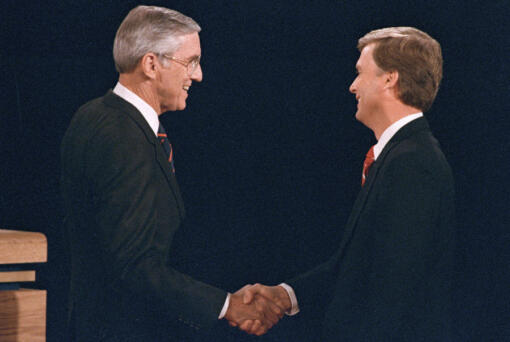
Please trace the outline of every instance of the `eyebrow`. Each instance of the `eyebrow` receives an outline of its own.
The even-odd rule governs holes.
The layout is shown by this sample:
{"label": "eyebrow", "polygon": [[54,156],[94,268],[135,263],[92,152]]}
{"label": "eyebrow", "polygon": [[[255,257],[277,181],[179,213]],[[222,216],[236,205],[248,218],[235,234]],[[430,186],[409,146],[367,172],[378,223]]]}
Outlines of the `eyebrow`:
{"label": "eyebrow", "polygon": [[188,61],[189,62],[190,62],[195,59],[200,57],[201,59],[201,55],[195,54],[189,57],[179,57],[173,56],[173,57]]}

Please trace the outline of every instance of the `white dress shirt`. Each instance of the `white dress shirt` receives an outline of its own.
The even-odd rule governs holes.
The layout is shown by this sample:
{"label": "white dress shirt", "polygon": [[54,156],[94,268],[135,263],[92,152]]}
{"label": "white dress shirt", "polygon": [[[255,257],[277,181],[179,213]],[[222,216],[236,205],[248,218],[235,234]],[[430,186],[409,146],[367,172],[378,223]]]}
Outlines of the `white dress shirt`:
{"label": "white dress shirt", "polygon": [[[158,115],[154,109],[142,99],[140,97],[124,86],[119,82],[118,82],[112,92],[120,97],[134,106],[140,112],[151,128],[156,136],[159,128],[159,119]],[[226,299],[219,316],[218,319],[222,319],[225,315],[228,309],[229,304],[230,300],[230,293],[228,293]]]}
{"label": "white dress shirt", "polygon": [[390,125],[381,135],[377,143],[374,147],[374,160],[376,160],[386,145],[397,132],[404,126],[410,122],[423,116],[423,112],[419,112],[414,114],[408,115]]}
{"label": "white dress shirt", "polygon": [[140,112],[156,135],[157,136],[159,125],[159,120],[158,115],[154,109],[141,98],[133,92],[118,82],[112,92],[120,97],[134,106]]}

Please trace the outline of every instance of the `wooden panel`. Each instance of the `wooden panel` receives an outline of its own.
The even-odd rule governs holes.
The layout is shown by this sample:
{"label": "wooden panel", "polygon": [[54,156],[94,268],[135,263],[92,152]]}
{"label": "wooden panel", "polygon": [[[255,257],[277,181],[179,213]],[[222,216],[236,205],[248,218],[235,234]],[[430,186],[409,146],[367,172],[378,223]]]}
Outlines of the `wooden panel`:
{"label": "wooden panel", "polygon": [[0,341],[5,342],[44,342],[46,339],[46,290],[21,289],[16,291],[0,291]]}
{"label": "wooden panel", "polygon": [[36,272],[32,270],[29,270],[25,271],[3,271],[5,272],[0,271],[0,283],[13,282],[34,282],[36,278]]}
{"label": "wooden panel", "polygon": [[44,234],[40,233],[0,229],[0,264],[31,263],[47,262],[47,240]]}

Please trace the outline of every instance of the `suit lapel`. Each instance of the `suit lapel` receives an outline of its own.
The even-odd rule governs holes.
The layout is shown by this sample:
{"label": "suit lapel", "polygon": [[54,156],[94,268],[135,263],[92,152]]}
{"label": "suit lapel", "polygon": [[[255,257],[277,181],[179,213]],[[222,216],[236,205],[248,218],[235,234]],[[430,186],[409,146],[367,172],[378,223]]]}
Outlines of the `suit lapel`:
{"label": "suit lapel", "polygon": [[[355,202],[347,223],[345,231],[340,246],[341,253],[338,255],[341,257],[344,249],[351,239],[354,233],[355,227],[361,213],[362,212],[369,194],[377,177],[377,175],[387,156],[394,147],[398,145],[399,142],[411,136],[417,132],[423,130],[430,130],[429,126],[425,118],[422,117],[412,121],[403,127],[392,137],[376,160],[372,165],[364,186],[360,190]],[[341,259],[339,258],[337,262]]]}
{"label": "suit lapel", "polygon": [[161,168],[169,184],[176,199],[177,204],[179,208],[179,212],[183,220],[185,215],[185,211],[182,198],[181,196],[179,187],[174,173],[172,170],[170,162],[169,162],[165,153],[162,147],[156,139],[156,143],[154,145],[157,161]]}
{"label": "suit lapel", "polygon": [[148,142],[153,145],[156,160],[169,184],[173,195],[175,197],[181,218],[184,218],[185,214],[184,204],[181,196],[180,191],[175,175],[172,170],[161,145],[147,122],[138,110],[134,106],[115,94],[110,89],[104,98],[105,103],[109,105],[120,109],[128,115],[137,125],[143,132]]}

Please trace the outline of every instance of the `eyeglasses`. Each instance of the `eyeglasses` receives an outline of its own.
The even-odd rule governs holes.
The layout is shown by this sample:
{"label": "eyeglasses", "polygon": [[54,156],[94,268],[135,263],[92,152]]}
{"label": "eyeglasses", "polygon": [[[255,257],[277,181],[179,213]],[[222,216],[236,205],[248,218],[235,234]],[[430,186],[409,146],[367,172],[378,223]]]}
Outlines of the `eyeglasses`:
{"label": "eyeglasses", "polygon": [[164,54],[163,55],[164,57],[176,62],[182,65],[187,68],[187,70],[188,76],[192,76],[195,71],[200,64],[200,60],[201,56],[197,56],[192,59],[188,61],[171,56]]}

